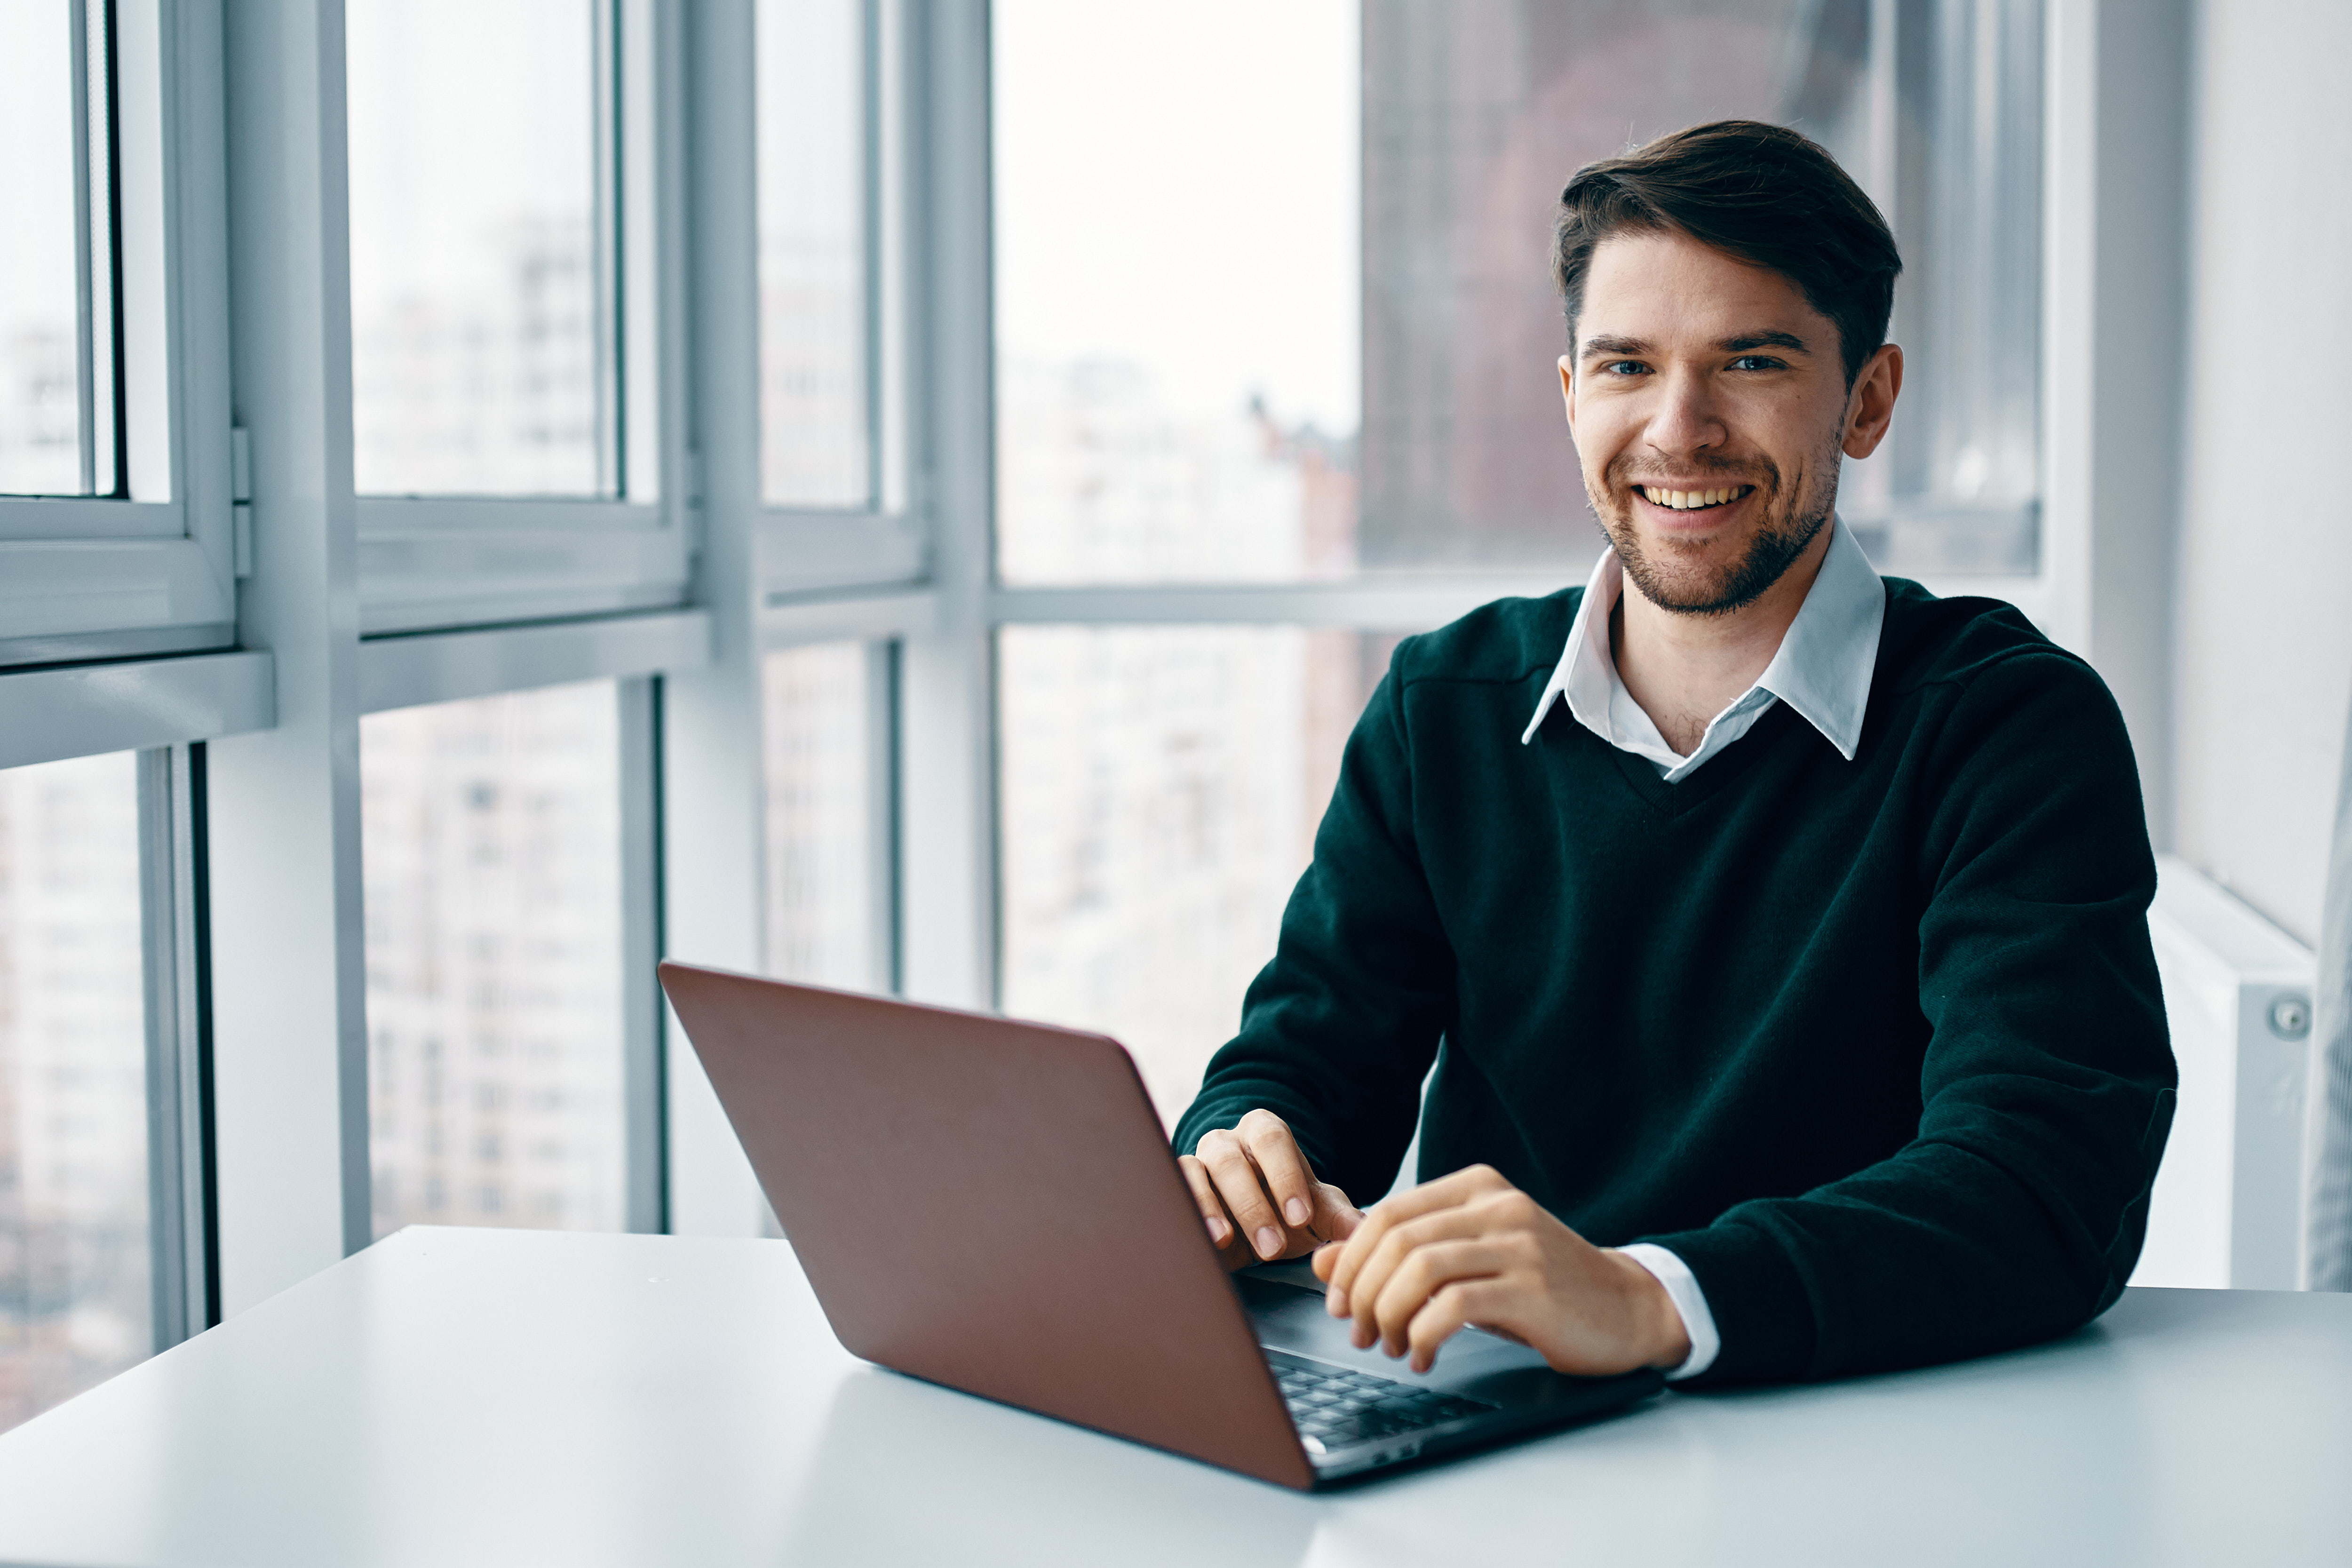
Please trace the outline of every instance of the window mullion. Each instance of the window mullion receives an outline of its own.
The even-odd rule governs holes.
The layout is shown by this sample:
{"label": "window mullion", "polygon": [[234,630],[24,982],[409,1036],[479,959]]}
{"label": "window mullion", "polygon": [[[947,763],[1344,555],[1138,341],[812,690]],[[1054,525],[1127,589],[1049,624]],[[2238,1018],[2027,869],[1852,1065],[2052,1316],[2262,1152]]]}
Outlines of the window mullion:
{"label": "window mullion", "polygon": [[91,131],[88,0],[69,0],[75,250],[77,289],[76,340],[79,494],[90,495],[96,492],[95,385],[96,297],[93,258],[93,226]]}
{"label": "window mullion", "polygon": [[620,73],[619,0],[606,0],[593,8],[592,61],[594,88],[592,238],[595,336],[595,414],[598,494],[622,497],[628,495],[625,432],[630,412],[625,405],[626,333],[622,227],[632,195],[621,184],[626,165],[623,146],[625,105]]}
{"label": "window mullion", "polygon": [[200,943],[201,819],[197,798],[202,746],[181,745],[140,752],[138,779],[143,962],[147,1054],[150,1234],[154,1345],[159,1352],[201,1331],[217,1318],[210,1260],[208,1119]]}
{"label": "window mullion", "polygon": [[625,1226],[631,1232],[661,1233],[668,1228],[663,1003],[654,972],[663,952],[660,748],[662,680],[656,676],[616,681],[620,715],[620,881],[623,973],[623,1111],[625,1121]]}

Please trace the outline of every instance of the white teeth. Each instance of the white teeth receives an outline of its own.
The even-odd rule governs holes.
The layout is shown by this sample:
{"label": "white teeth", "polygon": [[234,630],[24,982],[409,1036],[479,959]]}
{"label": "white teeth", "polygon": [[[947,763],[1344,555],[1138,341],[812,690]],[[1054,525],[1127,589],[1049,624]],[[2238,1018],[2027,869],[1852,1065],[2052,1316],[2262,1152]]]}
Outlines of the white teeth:
{"label": "white teeth", "polygon": [[1646,498],[1654,504],[1675,510],[1694,510],[1726,503],[1741,494],[1744,486],[1690,491],[1665,489],[1645,486],[1640,488]]}

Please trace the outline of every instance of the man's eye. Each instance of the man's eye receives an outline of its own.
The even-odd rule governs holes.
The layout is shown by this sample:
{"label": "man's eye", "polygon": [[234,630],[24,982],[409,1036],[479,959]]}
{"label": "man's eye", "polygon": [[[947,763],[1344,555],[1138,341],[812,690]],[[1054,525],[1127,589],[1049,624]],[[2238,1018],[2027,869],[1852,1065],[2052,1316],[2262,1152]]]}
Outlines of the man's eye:
{"label": "man's eye", "polygon": [[1786,369],[1785,363],[1774,357],[1758,354],[1740,355],[1730,363],[1734,370],[1764,371]]}
{"label": "man's eye", "polygon": [[1647,373],[1647,367],[1640,362],[1629,360],[1609,362],[1601,367],[1603,374],[1613,375],[1636,375]]}

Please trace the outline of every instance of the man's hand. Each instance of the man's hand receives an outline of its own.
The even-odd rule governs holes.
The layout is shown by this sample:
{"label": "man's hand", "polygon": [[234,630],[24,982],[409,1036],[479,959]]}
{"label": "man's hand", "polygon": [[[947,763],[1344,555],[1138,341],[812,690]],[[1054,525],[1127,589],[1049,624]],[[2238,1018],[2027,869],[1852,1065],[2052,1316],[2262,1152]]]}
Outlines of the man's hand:
{"label": "man's hand", "polygon": [[1193,1154],[1181,1156],[1178,1163],[1226,1269],[1300,1256],[1323,1244],[1349,1237],[1364,1216],[1339,1188],[1317,1181],[1286,1122],[1263,1109],[1249,1111],[1234,1129],[1203,1133]]}
{"label": "man's hand", "polygon": [[1465,1325],[1474,1324],[1527,1343],[1560,1373],[1591,1375],[1680,1364],[1691,1349],[1678,1312],[1662,1284],[1630,1258],[1591,1245],[1486,1165],[1478,1165],[1433,1181],[1375,1205],[1345,1242],[1315,1252],[1314,1269],[1328,1284],[1327,1307],[1334,1316],[1354,1318],[1354,1344],[1368,1349],[1377,1342],[1391,1358],[1410,1352],[1414,1372],[1427,1372],[1443,1343]]}

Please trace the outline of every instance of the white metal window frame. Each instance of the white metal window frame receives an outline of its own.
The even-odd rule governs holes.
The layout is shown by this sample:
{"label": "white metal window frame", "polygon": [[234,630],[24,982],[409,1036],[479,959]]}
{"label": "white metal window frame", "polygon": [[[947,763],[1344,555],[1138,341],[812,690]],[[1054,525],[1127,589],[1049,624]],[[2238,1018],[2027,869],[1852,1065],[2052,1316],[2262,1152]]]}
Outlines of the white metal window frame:
{"label": "white metal window frame", "polygon": [[[756,419],[761,384],[756,91],[701,91],[713,71],[743,76],[756,59],[750,0],[721,0],[709,10],[618,0],[621,240],[629,492],[616,499],[357,497],[362,634],[366,637],[683,605],[698,596],[698,557],[718,510],[733,529],[748,519],[755,543],[733,581],[756,583],[763,605],[917,584],[926,573],[929,527],[909,448],[912,309],[907,284],[908,247],[923,219],[906,170],[909,98],[903,85],[920,48],[921,18],[898,0],[866,0],[871,110],[866,118],[866,273],[873,501],[863,508],[834,509],[771,506],[757,483]],[[720,456],[698,449],[697,425],[711,421],[714,381],[754,417],[751,486],[711,479]],[[686,119],[689,21],[709,42],[694,66],[696,124]],[[690,241],[686,195],[689,177],[699,196]]]}
{"label": "white metal window frame", "polygon": [[[908,0],[860,0],[866,58],[862,147],[865,187],[864,284],[869,477],[867,503],[845,509],[777,505],[765,499],[755,446],[750,492],[728,489],[730,502],[751,507],[757,520],[751,570],[762,608],[785,609],[799,601],[920,584],[929,563],[929,468],[917,457],[927,440],[915,395],[928,318],[911,268],[931,223],[920,167],[926,107],[911,85],[924,69],[931,13]],[[758,85],[754,70],[750,91],[722,92],[705,115],[697,151],[705,191],[726,190],[735,216],[702,279],[709,310],[745,322],[760,320],[759,268]],[[700,347],[720,362],[706,368],[748,394],[755,412],[761,392],[760,332],[744,332],[724,342],[706,338]],[[746,62],[756,63],[757,6],[750,0],[728,0],[710,19],[707,39],[734,41]]]}
{"label": "white metal window frame", "polygon": [[[611,231],[597,237],[619,265],[605,309],[618,312],[618,334],[606,333],[618,353],[616,452],[625,489],[614,498],[356,496],[355,502],[360,628],[362,637],[615,613],[682,605],[688,597],[697,525],[684,342],[687,322],[683,120],[687,79],[680,12],[653,0],[611,0],[597,8],[600,32],[599,134],[614,138],[598,160],[600,216],[617,215]],[[348,198],[348,171],[333,172]],[[348,283],[340,293],[348,317]]]}
{"label": "white metal window frame", "polygon": [[226,262],[219,81],[222,55],[218,6],[166,0],[118,0],[116,31],[123,427],[119,436],[129,499],[0,497],[0,667],[222,648],[234,643],[236,563],[231,510]]}
{"label": "white metal window frame", "polygon": [[622,495],[611,499],[362,497],[353,492],[344,37],[339,3],[229,8],[227,128],[238,409],[251,437],[253,568],[238,626],[242,641],[276,656],[276,725],[206,747],[215,1214],[214,1301],[231,1314],[373,1240],[360,798],[360,721],[365,713],[572,682],[611,679],[620,708],[626,1224],[658,1230],[667,1221],[661,1031],[652,969],[661,951],[660,770],[666,681],[710,664],[717,616],[687,602],[700,593],[690,365],[687,8],[644,0],[611,3],[621,303]]}

